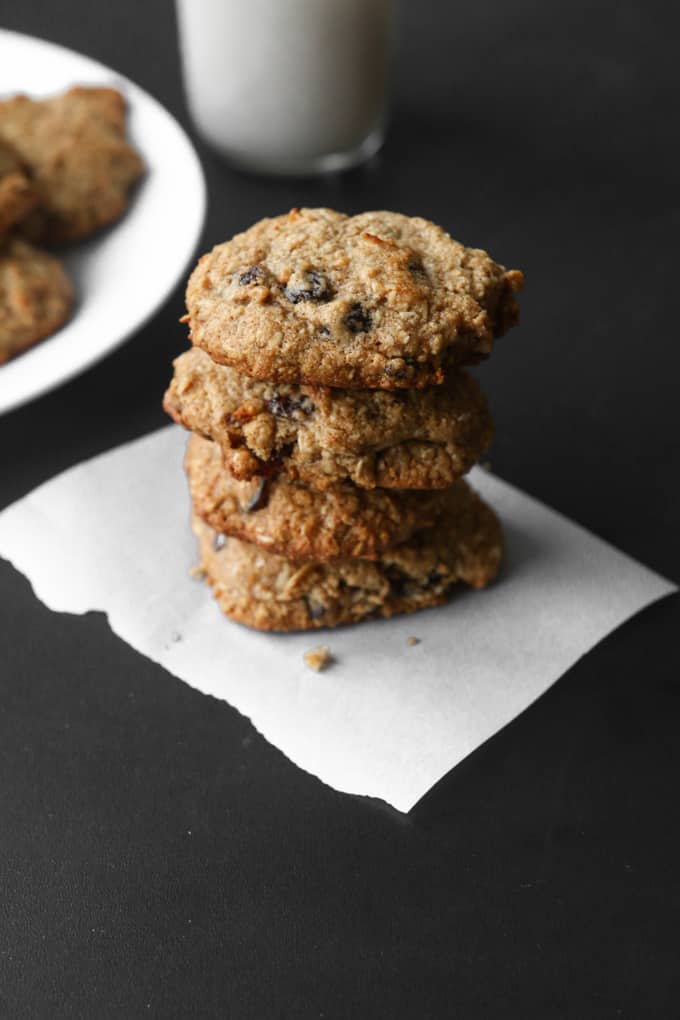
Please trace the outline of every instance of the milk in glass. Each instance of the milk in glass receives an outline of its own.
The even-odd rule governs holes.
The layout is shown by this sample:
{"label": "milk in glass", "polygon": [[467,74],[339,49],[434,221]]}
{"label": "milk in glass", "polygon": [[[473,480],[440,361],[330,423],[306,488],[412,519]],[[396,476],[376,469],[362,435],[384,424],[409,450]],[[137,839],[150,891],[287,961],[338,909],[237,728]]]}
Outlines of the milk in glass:
{"label": "milk in glass", "polygon": [[394,0],[177,0],[185,83],[190,111],[201,134],[232,162],[246,168],[269,173],[310,173],[341,169],[364,160],[379,148],[384,134],[388,68]]}

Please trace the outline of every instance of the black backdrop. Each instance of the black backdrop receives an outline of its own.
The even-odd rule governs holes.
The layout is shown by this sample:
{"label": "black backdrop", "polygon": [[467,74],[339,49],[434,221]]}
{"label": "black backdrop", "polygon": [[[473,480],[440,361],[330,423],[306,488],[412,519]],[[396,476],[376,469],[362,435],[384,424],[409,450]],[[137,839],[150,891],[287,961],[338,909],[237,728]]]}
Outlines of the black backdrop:
{"label": "black backdrop", "polygon": [[[382,805],[337,794],[291,765],[229,707],[193,692],[117,640],[98,614],[80,618],[52,614],[36,601],[25,579],[0,561],[0,1017],[541,1017],[670,1017],[678,1013],[678,598],[655,605],[605,641],[532,708],[450,774],[407,818]],[[391,131],[383,154],[369,167],[326,182],[265,182],[236,175],[201,148],[211,192],[203,249],[262,216],[298,205],[331,205],[349,212],[382,206],[424,215],[527,273],[521,328],[503,341],[481,373],[499,428],[491,456],[493,469],[669,577],[680,579],[677,383],[678,82],[674,4],[480,2],[472,6],[432,3],[404,4]],[[180,288],[155,318],[115,355],[55,393],[0,419],[0,507],[72,463],[164,424],[160,403],[171,359],[184,345]],[[166,0],[10,4],[0,0],[0,25],[56,40],[110,64],[149,90],[188,126],[179,79],[173,6]]]}

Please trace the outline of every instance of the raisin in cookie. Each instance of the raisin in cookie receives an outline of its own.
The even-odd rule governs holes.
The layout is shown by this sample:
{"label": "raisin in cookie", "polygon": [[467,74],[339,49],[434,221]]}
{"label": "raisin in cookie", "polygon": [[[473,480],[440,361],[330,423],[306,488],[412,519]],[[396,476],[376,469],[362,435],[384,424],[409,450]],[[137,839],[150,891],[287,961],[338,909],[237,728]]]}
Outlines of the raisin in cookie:
{"label": "raisin in cookie", "polygon": [[370,617],[386,617],[446,602],[458,581],[479,588],[493,580],[500,564],[502,544],[500,526],[494,514],[464,482],[460,484],[452,510],[434,527],[420,531],[407,542],[381,555],[377,561],[348,559],[327,563],[294,563],[249,543],[217,533],[196,514],[192,525],[199,542],[201,566],[223,613],[237,621],[262,630],[302,630],[351,623]]}
{"label": "raisin in cookie", "polygon": [[186,290],[191,339],[217,361],[232,366],[256,379],[346,387],[396,388],[424,386],[442,381],[444,367],[476,362],[490,353],[494,339],[515,323],[517,312],[515,293],[523,283],[520,271],[506,271],[481,250],[466,248],[431,222],[391,212],[367,212],[352,218],[328,209],[303,209],[262,221],[201,257]]}
{"label": "raisin in cookie", "polygon": [[0,241],[0,364],[56,331],[69,316],[73,301],[72,286],[59,260],[19,239]]}
{"label": "raisin in cookie", "polygon": [[0,139],[0,239],[4,236],[10,228],[26,217],[36,204],[38,200],[37,194],[24,166],[15,150]]}
{"label": "raisin in cookie", "polygon": [[445,488],[469,470],[485,451],[494,432],[486,401],[475,379],[461,371],[450,375],[442,386],[423,391],[343,390],[334,388],[265,383],[248,378],[233,369],[216,364],[203,352],[193,347],[174,361],[175,375],[163,401],[166,412],[178,423],[221,444],[226,463],[236,477],[243,480],[282,472],[320,489],[347,478],[362,488]]}
{"label": "raisin in cookie", "polygon": [[399,492],[385,489],[362,490],[348,482],[337,483],[322,491],[283,477],[238,481],[225,469],[220,448],[216,443],[193,434],[189,440],[185,461],[194,510],[216,531],[239,538],[294,561],[325,561],[341,558],[376,558],[383,551],[405,541],[416,531],[432,525],[455,500],[462,481],[445,490]]}
{"label": "raisin in cookie", "polygon": [[43,100],[33,100],[21,94],[0,102],[0,139],[11,145],[30,169],[34,185],[40,200],[40,207],[28,218],[22,231],[30,240],[51,243],[61,243],[82,238],[118,219],[127,207],[130,188],[143,172],[143,161],[125,139],[125,103],[119,92],[111,88],[75,87],[62,94]]}

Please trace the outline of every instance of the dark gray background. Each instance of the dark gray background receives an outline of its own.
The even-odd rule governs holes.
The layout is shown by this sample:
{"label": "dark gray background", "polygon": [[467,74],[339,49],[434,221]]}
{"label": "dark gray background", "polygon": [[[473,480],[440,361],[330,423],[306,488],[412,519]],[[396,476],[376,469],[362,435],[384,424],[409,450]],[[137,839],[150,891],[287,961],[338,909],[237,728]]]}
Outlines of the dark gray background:
{"label": "dark gray background", "polygon": [[[407,818],[373,802],[336,794],[290,764],[229,707],[193,692],[117,640],[99,614],[83,618],[53,615],[35,600],[26,581],[2,561],[0,578],[0,1016],[15,1018],[402,1017],[669,1017],[678,1013],[678,697],[677,597],[652,607],[602,643],[532,708],[450,774]],[[297,205],[329,204],[349,212],[378,207],[425,215],[527,274],[522,323],[480,371],[499,427],[491,458],[494,470],[671,578],[680,579],[678,468],[678,37],[671,3],[479,3],[404,4],[391,131],[384,151],[371,167],[319,182],[268,182],[235,175],[200,146],[211,193],[202,249],[261,217]],[[160,402],[174,355],[184,346],[181,287],[156,317],[119,352],[57,392],[0,420],[0,507],[72,463],[164,424]],[[178,70],[173,7],[167,0],[11,4],[0,0],[0,24],[58,41],[106,62],[147,88],[187,125]]]}

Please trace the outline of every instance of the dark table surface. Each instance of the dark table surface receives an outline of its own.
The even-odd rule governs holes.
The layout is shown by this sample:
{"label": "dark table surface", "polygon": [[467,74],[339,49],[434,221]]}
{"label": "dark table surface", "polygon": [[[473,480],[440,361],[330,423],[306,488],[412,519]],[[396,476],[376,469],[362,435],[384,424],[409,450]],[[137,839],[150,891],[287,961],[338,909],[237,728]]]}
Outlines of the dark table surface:
{"label": "dark table surface", "polygon": [[[113,637],[103,617],[53,615],[35,599],[26,580],[0,561],[0,1016],[9,1018],[416,1017],[669,1017],[678,1015],[678,764],[678,598],[655,604],[603,642],[535,705],[453,771],[408,817],[373,802],[338,794],[293,766],[235,711],[190,689]],[[398,55],[392,127],[384,151],[370,166],[330,181],[270,182],[237,176],[199,145],[209,184],[210,206],[201,245],[205,249],[263,215],[306,203],[344,209],[393,208],[433,218],[459,238],[527,271],[522,324],[480,372],[499,427],[491,458],[494,470],[670,578],[680,579],[678,452],[678,88],[675,20],[671,3],[481,2],[471,5],[407,4]],[[0,421],[0,507],[71,464],[164,424],[160,403],[172,358],[184,345],[180,287],[160,312],[122,349],[76,380]],[[0,24],[81,49],[135,79],[188,125],[179,77],[174,12],[168,0],[1,2]]]}

